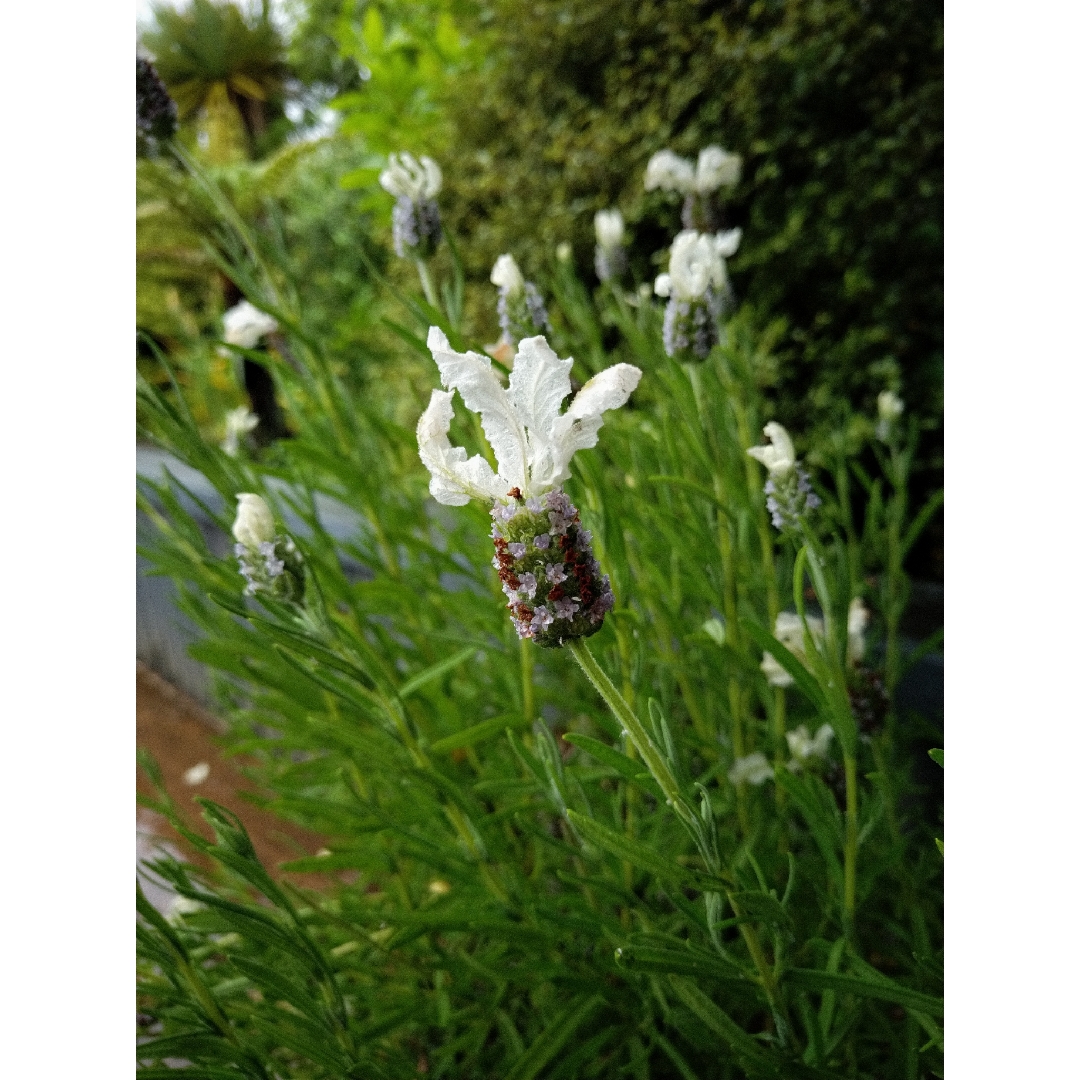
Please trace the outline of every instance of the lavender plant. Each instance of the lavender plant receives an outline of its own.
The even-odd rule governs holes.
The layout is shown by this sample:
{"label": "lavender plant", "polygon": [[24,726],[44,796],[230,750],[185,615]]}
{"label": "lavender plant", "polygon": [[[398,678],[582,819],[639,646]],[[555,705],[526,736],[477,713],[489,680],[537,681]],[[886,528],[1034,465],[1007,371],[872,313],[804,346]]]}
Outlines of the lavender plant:
{"label": "lavender plant", "polygon": [[[271,869],[261,866],[239,820],[204,800],[213,842],[191,829],[164,794],[154,803],[216,870],[162,856],[151,869],[189,903],[168,922],[139,895],[141,1070],[150,1078],[181,1057],[204,1076],[373,1076],[791,1078],[942,1076],[940,855],[911,781],[906,720],[886,698],[883,722],[870,723],[860,699],[862,681],[882,669],[891,694],[903,667],[904,557],[940,500],[909,514],[905,487],[918,429],[890,399],[881,407],[878,479],[849,453],[802,465],[792,436],[767,419],[768,350],[732,309],[721,327],[704,296],[724,286],[723,261],[738,236],[685,233],[673,245],[669,302],[681,291],[710,318],[699,337],[638,294],[608,287],[591,297],[562,262],[551,282],[552,314],[531,311],[523,275],[508,255],[496,270],[513,352],[496,359],[468,349],[455,290],[423,278],[425,298],[396,297],[414,325],[398,337],[444,386],[413,404],[417,438],[346,381],[324,344],[305,333],[303,290],[256,229],[233,233],[222,257],[254,306],[273,313],[296,364],[270,362],[296,435],[263,455],[230,456],[195,428],[182,396],[140,387],[147,434],[205,476],[221,497],[207,512],[237,539],[239,560],[215,558],[176,480],[146,486],[139,502],[160,530],[150,558],[177,582],[183,608],[205,633],[192,652],[218,672],[219,709],[280,814],[324,836],[323,854]],[[738,173],[729,159],[703,154],[693,184]],[[845,477],[867,486],[870,510],[859,518]],[[320,892],[289,881],[298,870],[329,875]],[[594,377],[574,387],[572,352]]]}

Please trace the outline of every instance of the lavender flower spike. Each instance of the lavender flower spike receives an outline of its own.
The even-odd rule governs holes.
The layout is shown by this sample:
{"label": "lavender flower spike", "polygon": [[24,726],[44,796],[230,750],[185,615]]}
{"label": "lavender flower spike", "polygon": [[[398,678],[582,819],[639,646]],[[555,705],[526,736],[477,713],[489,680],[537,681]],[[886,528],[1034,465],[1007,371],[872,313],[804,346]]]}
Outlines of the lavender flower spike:
{"label": "lavender flower spike", "polygon": [[766,507],[770,514],[773,525],[778,529],[794,528],[806,513],[820,506],[822,500],[813,492],[808,473],[796,459],[792,440],[784,428],[776,422],[770,422],[763,428],[772,445],[752,447],[747,450],[748,455],[762,463],[768,471],[768,478],[764,486],[766,497]]}
{"label": "lavender flower spike", "polygon": [[260,495],[241,492],[237,497],[239,505],[232,531],[237,542],[234,551],[239,561],[240,572],[247,583],[245,590],[246,595],[267,594],[275,598],[297,602],[302,600],[304,592],[304,575],[303,560],[292,539],[286,535],[278,535],[271,508]]}
{"label": "lavender flower spike", "polygon": [[418,161],[408,152],[399,154],[390,154],[388,167],[379,175],[380,185],[397,199],[392,216],[395,252],[398,256],[425,259],[434,253],[442,237],[440,213],[435,198],[441,189],[442,173],[434,159],[423,156]]}
{"label": "lavender flower spike", "polygon": [[522,338],[552,330],[543,300],[535,284],[526,280],[512,255],[503,253],[496,261],[489,280],[499,288],[497,308],[503,341],[513,348]]}
{"label": "lavender flower spike", "polygon": [[[475,497],[492,503],[494,563],[509,602],[508,606],[517,634],[550,648],[596,632],[615,603],[610,584],[592,553],[590,534],[581,528],[579,513],[560,488],[570,475],[570,462],[575,452],[596,445],[604,413],[625,403],[641,379],[641,370],[625,363],[612,366],[585,383],[564,413],[561,404],[570,392],[571,359],[559,359],[542,336],[523,339],[506,388],[485,355],[454,352],[442,331],[432,326],[427,340],[447,391],[433,390],[429,406],[420,419],[417,432],[421,459],[431,474],[430,493],[445,505],[463,505]],[[451,446],[447,436],[453,415],[453,392],[459,392],[467,408],[477,413],[497,461],[496,472],[480,454],[468,459],[465,449]]]}

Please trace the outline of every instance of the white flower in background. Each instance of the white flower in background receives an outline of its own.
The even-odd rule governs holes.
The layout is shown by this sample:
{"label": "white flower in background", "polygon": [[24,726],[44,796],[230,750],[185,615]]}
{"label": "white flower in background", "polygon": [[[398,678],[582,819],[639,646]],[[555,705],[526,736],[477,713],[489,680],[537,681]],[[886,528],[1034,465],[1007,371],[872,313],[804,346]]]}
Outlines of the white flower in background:
{"label": "white flower in background", "polygon": [[880,393],[877,399],[878,415],[879,419],[876,429],[877,437],[884,442],[888,442],[893,432],[893,426],[903,413],[905,406],[903,400],[894,392],[886,390]]}
{"label": "white flower in background", "polygon": [[796,467],[796,458],[793,443],[785,428],[774,420],[765,425],[763,432],[772,445],[751,447],[746,452],[765,466],[771,478],[778,480],[785,479]]}
{"label": "white flower in background", "polygon": [[190,898],[177,895],[173,895],[169,901],[165,915],[166,921],[175,926],[181,924],[183,916],[195,913],[203,909],[204,905],[198,901]]}
{"label": "white flower in background", "polygon": [[274,318],[258,309],[247,300],[243,300],[224,314],[223,319],[225,343],[252,350],[262,337],[278,330],[278,323]]}
{"label": "white flower in background", "polygon": [[191,786],[196,786],[204,782],[210,776],[210,765],[206,762],[200,762],[186,770],[183,774],[183,779],[185,783]]}
{"label": "white flower in background", "polygon": [[664,149],[653,155],[647,164],[644,181],[645,191],[658,189],[677,192],[681,194],[688,194],[693,190],[695,181],[694,168],[691,162],[668,149]]}
{"label": "white flower in background", "polygon": [[503,254],[496,261],[489,280],[499,288],[499,296],[497,308],[502,334],[501,341],[513,347],[520,339],[536,334],[550,331],[551,327],[543,300],[535,284],[525,279],[513,256],[509,254]]}
{"label": "white flower in background", "polygon": [[299,602],[303,597],[305,586],[303,560],[291,537],[278,534],[271,508],[260,495],[240,492],[237,496],[239,505],[232,531],[237,543],[233,549],[239,561],[241,574],[246,580],[246,594],[268,593],[278,598]]}
{"label": "white flower in background", "polygon": [[763,430],[771,445],[750,447],[746,452],[766,467],[768,475],[764,488],[767,509],[776,528],[795,527],[807,511],[815,509],[821,505],[821,500],[812,490],[809,475],[796,460],[793,443],[789,435],[781,425],[773,421],[765,425]]}
{"label": "white flower in background", "polygon": [[854,664],[862,661],[865,655],[865,631],[869,621],[869,613],[865,605],[860,597],[856,597],[851,600],[849,607],[847,630],[848,640],[847,651],[849,663]]}
{"label": "white flower in background", "polygon": [[672,245],[668,272],[659,276],[654,285],[656,294],[662,297],[672,297],[678,300],[694,300],[703,298],[710,287],[718,292],[724,289],[728,282],[725,260],[736,252],[741,238],[741,230],[736,229],[713,235],[686,229],[677,235]]}
{"label": "white flower in background", "polygon": [[[428,408],[420,418],[417,431],[421,459],[431,473],[430,492],[436,500],[447,505],[465,505],[472,497],[505,501],[514,488],[526,499],[549,492],[570,477],[569,462],[576,451],[596,446],[604,412],[622,406],[639,383],[642,372],[628,363],[613,365],[592,378],[581,388],[564,414],[559,411],[570,390],[572,359],[560,360],[541,335],[521,340],[508,388],[504,388],[489,359],[473,352],[462,354],[452,350],[443,331],[432,326],[427,341],[447,391],[433,390]],[[481,416],[482,426],[497,460],[497,474],[480,454],[468,459],[465,449],[451,446],[447,437],[453,413],[453,390],[459,391],[466,407]]]}
{"label": "white flower in background", "polygon": [[877,402],[879,418],[887,422],[892,422],[899,419],[904,410],[904,403],[898,395],[891,391],[885,390],[878,395]]}
{"label": "white flower in background", "polygon": [[741,237],[741,230],[735,229],[719,234],[700,233],[695,230],[685,230],[677,235],[672,245],[668,272],[657,277],[653,288],[658,296],[670,298],[664,316],[663,335],[665,350],[670,357],[704,359],[721,339],[721,319],[732,300],[725,260],[737,250]]}
{"label": "white flower in background", "polygon": [[512,254],[502,254],[497,259],[491,272],[490,279],[492,283],[509,294],[514,295],[524,291],[525,280]]}
{"label": "white flower in background", "polygon": [[249,493],[237,494],[238,506],[237,516],[232,529],[233,535],[237,542],[250,549],[258,549],[259,545],[274,539],[276,528],[272,512],[269,506],[260,495]]}
{"label": "white flower in background", "polygon": [[595,269],[600,282],[606,282],[620,276],[625,272],[627,264],[626,252],[623,246],[624,232],[624,221],[621,213],[617,208],[598,211],[594,219],[594,225],[597,243],[595,250]]}
{"label": "white flower in background", "polygon": [[246,406],[243,405],[226,413],[225,421],[225,437],[221,444],[222,448],[227,455],[234,457],[238,454],[240,439],[252,431],[259,424],[259,417]]}
{"label": "white flower in background", "polygon": [[764,754],[757,751],[744,757],[737,759],[727,774],[729,781],[733,784],[748,783],[752,785],[759,785],[772,778],[774,774],[772,768]]}
{"label": "white flower in background", "polygon": [[[777,615],[773,634],[780,643],[805,664],[807,659],[804,631],[802,620],[797,613],[784,611]],[[857,597],[850,601],[847,626],[848,640],[848,663],[853,664],[862,660],[865,654],[865,631],[869,621],[869,614],[861,598]],[[771,686],[789,687],[794,684],[794,679],[771,654],[766,652],[763,656],[761,668]],[[824,623],[820,617],[810,615],[806,617],[807,627],[815,644],[820,648],[824,644],[825,636]]]}
{"label": "white flower in background", "polygon": [[559,262],[568,263],[572,260],[573,252],[571,245],[567,241],[562,241],[557,246],[555,252],[556,258]]}
{"label": "white flower in background", "polygon": [[792,758],[787,767],[792,771],[797,771],[812,757],[825,757],[828,751],[829,744],[834,734],[832,727],[825,723],[812,738],[806,725],[800,725],[797,729],[786,733],[786,738]]}
{"label": "white flower in background", "polygon": [[731,153],[716,145],[711,145],[700,151],[694,181],[694,189],[699,194],[709,194],[722,187],[736,186],[741,176],[741,156]]}
{"label": "white flower in background", "polygon": [[441,170],[435,161],[429,157],[422,155],[418,162],[408,151],[399,154],[391,153],[388,157],[388,167],[379,174],[379,182],[383,189],[397,198],[407,198],[413,201],[433,200],[441,190],[442,178]]}
{"label": "white flower in background", "polygon": [[597,244],[606,249],[613,249],[622,244],[624,237],[624,220],[620,211],[614,208],[596,212],[594,219],[594,225]]}
{"label": "white flower in background", "polygon": [[741,156],[731,153],[716,145],[710,145],[699,152],[696,168],[691,161],[676,154],[669,149],[665,149],[653,155],[647,164],[644,182],[645,190],[660,189],[686,195],[690,194],[707,195],[724,186],[735,186],[741,177]]}
{"label": "white flower in background", "polygon": [[411,256],[422,260],[434,253],[442,237],[440,213],[435,198],[441,189],[442,175],[437,162],[423,155],[418,162],[410,153],[399,154],[389,154],[389,166],[380,174],[379,181],[384,190],[396,197],[392,220],[395,251],[399,257]]}

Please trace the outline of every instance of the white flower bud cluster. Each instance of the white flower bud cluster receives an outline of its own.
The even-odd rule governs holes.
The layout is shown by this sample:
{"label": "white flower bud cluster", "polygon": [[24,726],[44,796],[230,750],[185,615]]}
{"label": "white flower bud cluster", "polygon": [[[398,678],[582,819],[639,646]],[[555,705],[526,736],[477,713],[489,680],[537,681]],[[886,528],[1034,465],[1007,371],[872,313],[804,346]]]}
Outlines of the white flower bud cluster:
{"label": "white flower bud cluster", "polygon": [[239,505],[232,531],[237,542],[234,549],[240,564],[240,572],[247,582],[245,593],[249,596],[264,592],[277,598],[299,602],[303,598],[304,586],[303,560],[292,539],[285,535],[277,535],[272,511],[264,499],[257,494],[241,493],[237,495]]}
{"label": "white flower bud cluster", "polygon": [[258,309],[247,300],[243,300],[225,313],[223,317],[224,339],[227,344],[247,349],[254,349],[263,336],[278,331],[279,325],[274,318]]}
{"label": "white flower bud cluster", "polygon": [[672,245],[668,272],[658,276],[654,285],[655,294],[668,299],[663,330],[665,350],[670,357],[692,357],[702,361],[721,339],[721,320],[732,300],[725,260],[735,253],[741,240],[741,230],[735,229],[714,235],[687,229],[677,235]]}
{"label": "white flower bud cluster", "polygon": [[621,212],[614,208],[597,212],[594,219],[594,225],[596,237],[595,260],[595,268],[599,280],[604,283],[620,277],[626,271],[627,265],[626,251],[623,245],[625,227]]}
{"label": "white flower bud cluster", "polygon": [[489,280],[499,288],[498,312],[503,341],[513,347],[524,338],[550,331],[551,327],[543,300],[535,284],[526,280],[512,254],[503,254],[496,260]]}
{"label": "white flower bud cluster", "polygon": [[395,252],[400,257],[426,258],[433,254],[442,238],[440,213],[435,198],[441,189],[442,177],[440,168],[432,158],[423,156],[418,161],[408,152],[399,154],[390,154],[388,167],[379,175],[380,185],[397,199],[392,216]]}
{"label": "white flower bud cluster", "polygon": [[771,441],[771,445],[748,448],[747,453],[765,466],[769,475],[764,487],[766,506],[776,529],[795,528],[805,513],[820,506],[822,501],[812,490],[808,474],[797,461],[792,440],[784,428],[776,422],[765,424],[764,433]]}
{"label": "white flower bud cluster", "polygon": [[221,444],[223,450],[229,457],[236,457],[239,451],[240,440],[252,431],[259,424],[259,417],[250,410],[245,404],[227,412],[225,419],[225,436]]}

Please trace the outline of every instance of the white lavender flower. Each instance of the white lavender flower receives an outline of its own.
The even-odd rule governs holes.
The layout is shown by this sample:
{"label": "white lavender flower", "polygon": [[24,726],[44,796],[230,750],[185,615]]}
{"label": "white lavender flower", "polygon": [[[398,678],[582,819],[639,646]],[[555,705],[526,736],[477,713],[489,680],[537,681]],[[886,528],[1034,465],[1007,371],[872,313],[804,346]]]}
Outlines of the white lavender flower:
{"label": "white lavender flower", "polygon": [[876,430],[877,437],[884,442],[888,442],[894,430],[894,426],[904,411],[905,405],[902,399],[892,391],[887,390],[880,393],[877,398],[878,415],[879,419]]}
{"label": "white lavender flower", "polygon": [[825,723],[818,730],[814,736],[810,736],[807,725],[801,725],[793,731],[786,732],[785,736],[792,757],[787,766],[790,771],[797,772],[813,757],[823,758],[827,755],[829,744],[834,734],[832,727]]}
{"label": "white lavender flower", "polygon": [[[774,635],[778,641],[802,662],[806,663],[807,653],[805,634],[807,630],[818,649],[824,645],[825,629],[821,617],[807,615],[805,629],[802,618],[796,613],[787,611],[778,613],[775,623]],[[865,657],[865,632],[869,619],[869,614],[861,598],[857,597],[851,600],[848,612],[847,630],[848,644],[847,655],[849,667],[859,662]],[[794,679],[769,652],[765,652],[760,666],[770,685],[784,688],[794,685]]]}
{"label": "white lavender flower", "polygon": [[303,560],[291,537],[277,534],[273,514],[265,500],[257,494],[242,493],[237,496],[239,507],[232,531],[237,542],[233,550],[238,559],[241,573],[247,583],[245,593],[249,595],[265,592],[278,598],[296,601],[302,599],[304,588]]}
{"label": "white lavender flower", "polygon": [[647,165],[644,180],[644,185],[646,192],[657,189],[687,194],[693,190],[695,179],[693,164],[688,160],[676,154],[668,148],[653,154]]}
{"label": "white lavender flower", "polygon": [[696,165],[666,149],[654,154],[647,166],[645,176],[645,190],[659,189],[683,195],[682,220],[685,229],[697,229],[712,233],[720,224],[715,194],[722,187],[731,187],[737,184],[741,176],[741,158],[716,145],[710,145],[700,151]]}
{"label": "white lavender flower", "polygon": [[732,300],[725,260],[737,250],[741,237],[741,229],[713,235],[686,230],[677,235],[672,245],[668,272],[657,277],[654,287],[656,295],[669,298],[662,329],[665,350],[670,357],[704,359],[721,339],[721,321]]}
{"label": "white lavender flower", "polygon": [[734,784],[748,783],[752,785],[759,785],[774,777],[773,769],[762,752],[754,752],[744,757],[736,759],[727,774],[729,781]]}
{"label": "white lavender flower", "polygon": [[[597,374],[581,388],[564,414],[560,405],[570,392],[571,359],[560,360],[541,335],[521,341],[508,388],[504,388],[489,358],[473,352],[462,354],[453,351],[443,331],[433,326],[428,333],[428,344],[449,393],[433,389],[429,406],[419,420],[417,432],[421,458],[432,475],[430,490],[435,500],[448,505],[463,505],[473,498],[505,501],[515,489],[524,499],[541,496],[570,478],[569,462],[576,451],[596,446],[604,412],[622,406],[640,381],[641,370],[629,364],[617,364]],[[459,391],[467,408],[481,415],[481,423],[497,459],[497,474],[480,454],[468,460],[465,449],[450,446],[447,435],[453,414],[453,390]]]}
{"label": "white lavender flower", "polygon": [[274,318],[258,309],[247,300],[243,300],[226,312],[223,317],[224,340],[227,344],[247,349],[254,349],[265,335],[277,331],[278,323]]}
{"label": "white lavender flower", "polygon": [[228,411],[225,418],[225,437],[221,444],[222,449],[228,456],[235,457],[239,453],[240,440],[254,429],[259,424],[259,417],[246,406],[242,405],[235,409]]}
{"label": "white lavender flower", "polygon": [[596,212],[594,223],[596,237],[595,260],[595,267],[598,278],[603,282],[618,278],[625,272],[627,265],[626,251],[623,245],[624,233],[624,223],[622,215],[618,209],[609,209]]}
{"label": "white lavender flower", "polygon": [[767,508],[776,529],[794,528],[806,513],[820,506],[822,500],[813,492],[808,473],[796,460],[792,440],[784,428],[776,422],[769,422],[764,429],[764,434],[770,439],[771,445],[751,447],[746,452],[765,466],[769,474],[764,487]]}
{"label": "white lavender flower", "polygon": [[[604,413],[624,404],[641,379],[641,370],[625,363],[612,366],[586,382],[564,413],[560,409],[570,390],[572,359],[560,360],[541,336],[523,339],[506,388],[484,355],[454,352],[442,331],[432,326],[427,340],[447,391],[435,389],[417,428],[420,458],[431,473],[430,492],[439,503],[462,506],[474,497],[492,501],[494,559],[517,633],[550,648],[597,631],[614,602],[609,582],[592,553],[590,534],[581,528],[578,511],[559,488],[570,475],[570,461],[576,452],[596,445]],[[459,392],[467,408],[480,415],[481,423],[496,458],[497,473],[480,454],[468,459],[466,451],[449,443],[453,391]]]}
{"label": "white lavender flower", "polygon": [[545,331],[550,332],[551,327],[543,300],[535,284],[525,280],[512,254],[503,254],[496,260],[489,280],[499,288],[499,296],[497,308],[503,341],[514,347],[522,338]]}
{"label": "white lavender flower", "polygon": [[269,506],[260,495],[249,493],[239,493],[237,499],[239,504],[237,515],[232,529],[233,535],[237,542],[251,549],[257,549],[261,543],[272,540],[276,531],[273,515]]}
{"label": "white lavender flower", "polygon": [[711,145],[700,150],[695,174],[694,189],[698,194],[710,194],[722,187],[733,187],[738,184],[741,177],[742,160],[740,156],[727,151],[718,145]]}
{"label": "white lavender flower", "polygon": [[426,258],[433,254],[442,237],[440,214],[435,198],[441,189],[442,177],[439,167],[432,158],[424,156],[418,161],[409,153],[389,154],[389,165],[379,176],[381,187],[397,199],[392,216],[395,252],[400,257]]}

